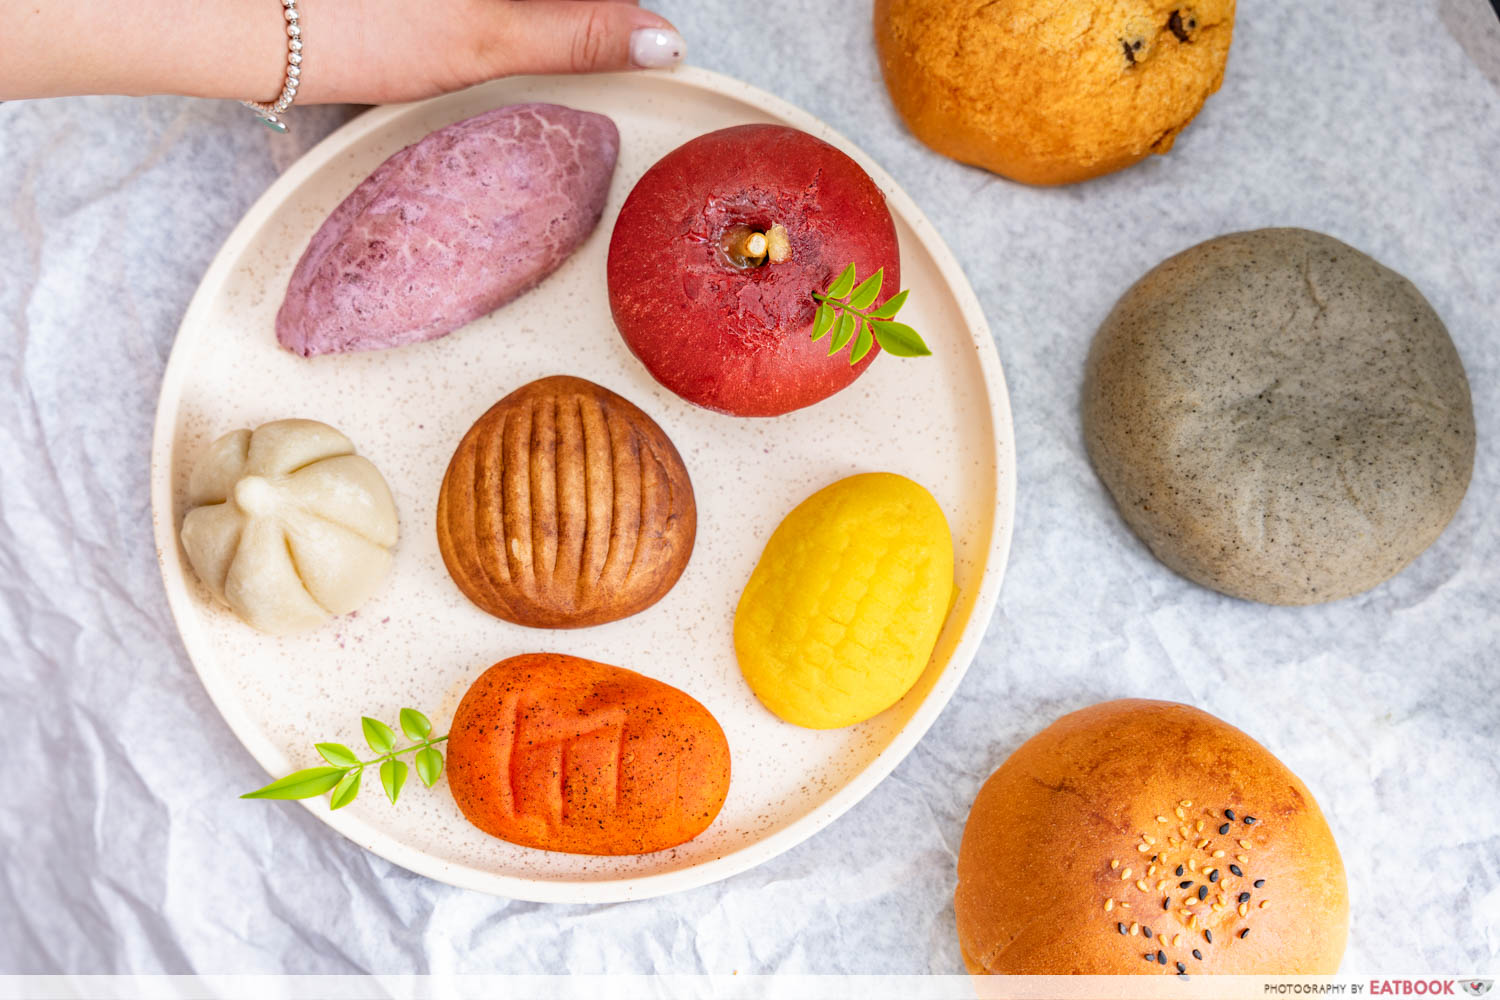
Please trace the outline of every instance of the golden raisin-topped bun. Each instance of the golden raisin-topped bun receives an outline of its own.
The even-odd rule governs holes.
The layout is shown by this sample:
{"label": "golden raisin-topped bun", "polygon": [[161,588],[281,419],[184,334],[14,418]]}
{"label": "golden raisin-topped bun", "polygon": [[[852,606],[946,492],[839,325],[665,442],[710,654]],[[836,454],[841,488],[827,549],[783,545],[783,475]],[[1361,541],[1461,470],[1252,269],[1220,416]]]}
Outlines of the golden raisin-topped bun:
{"label": "golden raisin-topped bun", "polygon": [[1267,750],[1239,730],[1191,706],[1144,699],[1101,703],[1065,716],[1022,745],[984,784],[970,812],[960,848],[955,908],[964,963],[975,974],[1331,974],[1337,971],[1346,944],[1349,914],[1344,868],[1328,825],[1306,787]]}
{"label": "golden raisin-topped bun", "polygon": [[1192,4],[1165,0],[875,0],[875,29],[883,70],[895,107],[916,136],[940,153],[1026,183],[1045,185],[1071,183],[1122,169],[1154,153],[1165,153],[1222,81],[1233,29],[1236,0],[1201,0]]}
{"label": "golden raisin-topped bun", "polygon": [[686,567],[696,536],[696,507],[691,483],[679,453],[656,422],[628,400],[590,381],[555,375],[529,383],[501,400],[478,420],[461,441],[445,475],[437,506],[437,534],[443,559],[457,586],[480,608],[507,621],[531,627],[564,628],[589,626],[626,617],[650,607],[670,590]]}

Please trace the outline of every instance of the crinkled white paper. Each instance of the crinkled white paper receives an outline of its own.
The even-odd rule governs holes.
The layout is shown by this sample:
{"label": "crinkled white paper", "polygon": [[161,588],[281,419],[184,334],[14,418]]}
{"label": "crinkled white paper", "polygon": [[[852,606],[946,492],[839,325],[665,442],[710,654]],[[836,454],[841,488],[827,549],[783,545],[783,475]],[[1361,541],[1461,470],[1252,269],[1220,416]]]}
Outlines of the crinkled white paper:
{"label": "crinkled white paper", "polygon": [[[876,157],[928,212],[967,270],[993,325],[1013,399],[1019,455],[1019,516],[1006,584],[985,645],[954,701],[915,752],[875,793],[814,839],[741,877],[677,896],[605,907],[521,904],[454,889],[405,872],[341,839],[300,807],[237,800],[265,778],[212,708],[180,646],[163,596],[151,540],[146,464],[157,389],[177,325],[205,266],[244,210],[299,153],[346,118],[351,109],[296,109],[291,137],[274,137],[230,102],[101,98],[0,104],[0,695],[5,733],[0,801],[0,972],[956,972],[962,968],[951,924],[954,856],[977,785],[1021,741],[1060,714],[1112,696],[1149,696],[1192,702],[1247,730],[1284,759],[1314,791],[1333,825],[1348,866],[1354,922],[1345,970],[1467,973],[1500,966],[1500,481],[1500,27],[1483,0],[1243,0],[1225,85],[1170,155],[1102,180],[1052,191],[1026,188],[934,156],[903,131],[884,94],[871,39],[869,0],[670,1],[659,5],[689,37],[693,62],[757,83],[821,116]],[[1355,245],[1411,278],[1446,320],[1468,370],[1480,432],[1475,478],[1459,515],[1436,545],[1392,583],[1326,608],[1274,609],[1224,598],[1172,576],[1125,528],[1084,457],[1078,410],[1083,357],[1092,333],[1123,289],[1163,257],[1222,232],[1273,225],[1316,228]]]}

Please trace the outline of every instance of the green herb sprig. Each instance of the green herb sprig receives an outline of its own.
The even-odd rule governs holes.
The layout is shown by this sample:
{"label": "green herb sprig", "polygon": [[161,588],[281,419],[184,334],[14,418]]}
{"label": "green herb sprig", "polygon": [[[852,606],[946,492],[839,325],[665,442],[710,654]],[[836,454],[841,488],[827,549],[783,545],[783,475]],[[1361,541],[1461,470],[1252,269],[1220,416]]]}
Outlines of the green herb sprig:
{"label": "green herb sprig", "polygon": [[332,791],[328,805],[331,810],[341,809],[358,796],[364,769],[377,765],[382,787],[392,803],[396,802],[408,776],[408,764],[398,758],[414,751],[413,766],[422,782],[430,789],[443,773],[444,757],[435,747],[448,739],[447,735],[433,737],[431,724],[427,717],[415,709],[401,708],[399,715],[400,729],[413,744],[397,748],[397,735],[391,727],[371,717],[362,717],[362,730],[366,742],[377,757],[363,761],[346,745],[330,742],[317,743],[314,748],[330,765],[299,770],[240,797],[247,799],[307,799]]}
{"label": "green herb sprig", "polygon": [[931,351],[914,328],[893,319],[908,299],[909,290],[901,290],[877,308],[871,308],[879,296],[883,280],[883,267],[857,284],[855,264],[851,263],[825,292],[812,292],[812,297],[819,303],[815,315],[812,340],[817,341],[832,332],[829,356],[836,354],[852,341],[850,365],[860,363],[876,342],[886,352],[899,357],[930,356]]}

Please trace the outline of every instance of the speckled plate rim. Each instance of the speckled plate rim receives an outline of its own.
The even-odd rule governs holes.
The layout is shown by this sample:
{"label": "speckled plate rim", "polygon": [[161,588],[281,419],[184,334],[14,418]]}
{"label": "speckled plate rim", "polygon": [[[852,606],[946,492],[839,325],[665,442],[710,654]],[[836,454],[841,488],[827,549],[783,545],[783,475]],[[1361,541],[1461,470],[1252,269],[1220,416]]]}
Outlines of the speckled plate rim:
{"label": "speckled plate rim", "polygon": [[[506,897],[539,902],[599,903],[642,899],[694,888],[738,874],[781,854],[826,827],[874,789],[913,749],[953,696],[974,657],[994,612],[1009,552],[1014,524],[1016,467],[1011,409],[999,356],[979,302],[962,269],[923,212],[879,165],[849,140],[812,115],[754,86],[705,69],[685,67],[651,76],[689,89],[736,100],[832,143],[854,158],[885,193],[891,210],[908,224],[946,281],[972,339],[988,395],[996,475],[994,525],[973,610],[946,666],[907,723],[872,761],[819,806],[767,836],[714,859],[687,868],[646,876],[600,880],[523,879],[445,862],[376,829],[349,812],[328,810],[321,798],[301,803],[337,832],[392,863],[447,884]],[[219,713],[251,755],[271,774],[280,754],[237,703],[224,677],[215,668],[183,570],[173,512],[173,478],[176,419],[190,373],[183,333],[205,321],[247,245],[301,184],[347,149],[418,107],[419,103],[375,107],[352,120],[315,145],[281,175],[252,206],[230,234],[206,272],[182,320],[163,376],[154,428],[150,470],[152,518],[157,557],[173,617],[193,666]]]}

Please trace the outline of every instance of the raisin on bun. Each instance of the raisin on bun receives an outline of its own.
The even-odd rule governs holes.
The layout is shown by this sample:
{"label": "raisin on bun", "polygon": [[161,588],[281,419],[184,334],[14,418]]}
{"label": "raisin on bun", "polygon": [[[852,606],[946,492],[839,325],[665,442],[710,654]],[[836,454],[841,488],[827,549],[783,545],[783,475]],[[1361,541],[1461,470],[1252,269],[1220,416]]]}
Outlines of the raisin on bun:
{"label": "raisin on bun", "polygon": [[958,935],[965,963],[974,974],[1334,974],[1348,938],[1348,899],[1344,869],[1330,829],[1307,787],[1267,750],[1241,731],[1191,706],[1147,699],[1105,702],[1064,716],[1017,749],[985,783],[971,810],[960,847],[955,905]]}

